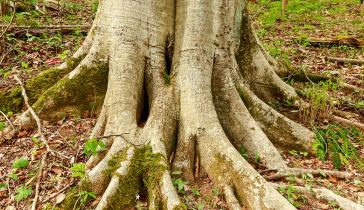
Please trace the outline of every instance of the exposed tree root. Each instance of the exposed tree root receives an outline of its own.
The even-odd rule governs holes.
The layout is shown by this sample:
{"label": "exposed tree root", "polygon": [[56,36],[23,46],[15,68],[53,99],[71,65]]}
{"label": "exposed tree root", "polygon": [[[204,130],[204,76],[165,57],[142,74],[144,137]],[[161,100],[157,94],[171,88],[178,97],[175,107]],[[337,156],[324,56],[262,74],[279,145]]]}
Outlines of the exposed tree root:
{"label": "exposed tree root", "polygon": [[359,122],[357,122],[350,120],[334,115],[330,118],[334,121],[345,124],[346,125],[353,126],[358,128],[362,130],[364,130],[364,124]]}
{"label": "exposed tree root", "polygon": [[259,125],[267,135],[271,139],[275,145],[279,146],[284,149],[304,149],[308,151],[312,151],[311,145],[313,142],[315,137],[314,133],[301,125],[293,121],[274,110],[274,109],[266,104],[257,97],[242,83],[236,83],[238,90],[239,88],[240,95],[242,99],[247,106],[250,112]]}
{"label": "exposed tree root", "polygon": [[[236,149],[243,145],[251,155],[260,157],[268,168],[277,170],[279,175],[310,173],[317,175],[319,171],[288,168],[275,146],[287,149],[295,148],[310,150],[314,136],[312,132],[275,111],[266,103],[273,99],[298,97],[294,89],[283,82],[274,71],[277,67],[253,34],[247,15],[240,16],[239,11],[246,12],[245,1],[173,0],[130,1],[106,0],[100,3],[98,15],[89,35],[75,57],[86,55],[77,67],[45,90],[34,101],[33,108],[42,115],[52,117],[54,113],[65,112],[74,107],[96,101],[98,105],[103,100],[100,114],[91,136],[102,140],[108,146],[87,162],[87,180],[80,184],[80,189],[85,186],[102,198],[95,209],[125,209],[133,207],[141,194],[147,191],[148,208],[173,210],[185,208],[172,184],[170,165],[181,171],[184,178],[194,180],[197,170],[209,176],[215,185],[222,188],[230,210],[244,207],[255,210],[266,209],[285,210],[296,209],[258,173],[242,156]],[[77,194],[73,193],[71,205],[62,207],[66,209],[77,207]],[[29,111],[18,118],[18,122],[29,122]],[[231,24],[236,22],[242,24],[232,30]],[[242,37],[234,37],[239,32]],[[328,175],[335,173],[322,171]]]}
{"label": "exposed tree root", "polygon": [[[304,187],[298,186],[293,186],[293,188],[303,193],[305,193],[314,194],[317,199],[324,199],[330,202],[335,202],[341,209],[346,210],[363,210],[364,206],[354,202],[348,199],[336,194],[332,191],[328,189],[324,188],[316,188],[308,189]],[[271,183],[275,188],[282,187],[286,188],[289,186],[287,185],[281,184]]]}
{"label": "exposed tree root", "polygon": [[263,177],[267,180],[275,180],[283,178],[290,176],[297,176],[309,173],[315,176],[331,176],[342,179],[352,179],[350,178],[361,176],[360,174],[356,174],[352,173],[339,171],[325,170],[308,169],[298,168],[288,168],[290,169],[279,171],[277,173],[269,176],[265,176]]}
{"label": "exposed tree root", "polygon": [[231,210],[240,210],[242,209],[234,193],[234,191],[232,187],[228,186],[224,186],[223,189],[224,196],[228,207]]}

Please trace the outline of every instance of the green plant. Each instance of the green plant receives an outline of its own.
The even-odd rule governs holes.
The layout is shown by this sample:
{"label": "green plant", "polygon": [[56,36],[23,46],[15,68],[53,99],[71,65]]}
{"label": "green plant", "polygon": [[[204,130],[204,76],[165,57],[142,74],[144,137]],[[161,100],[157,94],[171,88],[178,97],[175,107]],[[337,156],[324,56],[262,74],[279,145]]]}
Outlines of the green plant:
{"label": "green plant", "polygon": [[248,160],[249,156],[247,150],[242,146],[240,146],[239,150],[240,154],[244,157],[244,159]]}
{"label": "green plant", "polygon": [[199,203],[197,206],[197,209],[199,210],[203,210],[204,208],[204,204]]}
{"label": "green plant", "polygon": [[12,172],[9,174],[9,178],[15,181],[19,180],[18,179],[18,177],[16,173]]}
{"label": "green plant", "polygon": [[191,189],[191,190],[193,194],[193,195],[197,196],[201,196],[201,194],[199,190],[197,189]]}
{"label": "green plant", "polygon": [[16,201],[18,202],[24,199],[25,199],[31,195],[33,191],[31,187],[28,187],[22,186],[16,189],[16,191],[17,193],[15,197]]}
{"label": "green plant", "polygon": [[96,199],[96,193],[92,192],[84,191],[82,191],[78,193],[77,196],[79,197],[80,203],[81,206],[85,206],[90,200],[92,200]]}
{"label": "green plant", "polygon": [[0,121],[0,131],[3,131],[6,127],[6,126],[5,122]]}
{"label": "green plant", "polygon": [[105,148],[106,146],[104,142],[95,138],[91,138],[85,142],[85,146],[83,151],[86,156],[97,155],[98,151],[99,150]]}
{"label": "green plant", "polygon": [[213,190],[212,191],[215,196],[220,196],[221,193],[219,188],[213,188]]}
{"label": "green plant", "polygon": [[62,59],[60,60],[65,60],[68,56],[70,52],[70,50],[64,50],[62,53],[58,54],[58,58]]}
{"label": "green plant", "polygon": [[307,157],[308,156],[308,152],[304,151],[302,151],[290,150],[289,153],[290,154],[294,156],[301,157],[299,156],[303,157]]}
{"label": "green plant", "polygon": [[288,187],[279,187],[278,190],[283,196],[285,196],[290,203],[297,208],[301,205],[302,201],[303,203],[307,201],[306,196],[305,198],[302,194],[301,196],[294,187],[290,185],[286,186]]}
{"label": "green plant", "polygon": [[74,163],[70,169],[72,172],[71,176],[74,177],[85,178],[86,176],[86,165],[83,163]]}
{"label": "green plant", "polygon": [[29,64],[27,62],[23,62],[22,60],[21,65],[21,67],[24,69],[28,69],[29,68]]}
{"label": "green plant", "polygon": [[0,184],[0,190],[4,188],[7,188],[9,186],[7,184],[1,183]]}
{"label": "green plant", "polygon": [[185,192],[185,188],[186,182],[181,179],[182,178],[178,178],[174,180],[173,183],[174,186],[178,188],[177,189],[179,193],[183,193]]}
{"label": "green plant", "polygon": [[347,129],[343,127],[336,125],[330,125],[325,128],[316,129],[316,140],[312,147],[316,150],[317,157],[322,161],[326,160],[330,158],[333,163],[335,168],[340,169],[343,165],[347,165],[351,162],[355,163],[362,171],[364,168],[364,163],[363,159],[360,155],[355,145],[352,141],[355,141],[355,143],[363,144],[364,135],[356,128],[351,128]]}
{"label": "green plant", "polygon": [[21,169],[26,168],[29,164],[29,163],[28,159],[24,158],[20,158],[20,159],[15,160],[12,165],[12,168],[15,169]]}
{"label": "green plant", "polygon": [[317,83],[319,84],[312,84],[308,87],[304,88],[301,93],[308,101],[309,105],[304,107],[300,113],[301,118],[305,121],[312,123],[316,121],[327,117],[331,112],[334,106],[334,99],[329,95],[329,91],[337,91],[338,85],[335,81],[328,80],[328,81]]}

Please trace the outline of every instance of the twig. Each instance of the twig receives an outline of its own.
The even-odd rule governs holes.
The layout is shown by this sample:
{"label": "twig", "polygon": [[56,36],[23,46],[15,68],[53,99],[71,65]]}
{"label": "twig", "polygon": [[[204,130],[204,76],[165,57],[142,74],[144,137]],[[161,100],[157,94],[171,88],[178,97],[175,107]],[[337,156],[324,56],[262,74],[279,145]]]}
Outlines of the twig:
{"label": "twig", "polygon": [[35,192],[35,196],[33,200],[32,207],[31,209],[34,210],[36,210],[38,198],[39,198],[39,190],[42,177],[44,166],[45,168],[46,163],[46,159],[48,155],[48,150],[43,156],[41,161],[41,165],[38,172],[39,173],[37,179]]}
{"label": "twig", "polygon": [[47,151],[51,151],[50,150],[47,140],[46,140],[44,135],[42,131],[43,129],[42,124],[38,116],[33,109],[29,103],[29,99],[26,93],[26,91],[22,82],[16,74],[14,77],[14,78],[18,83],[20,86],[22,91],[22,95],[24,99],[25,104],[30,112],[33,118],[36,122],[38,129],[38,134],[40,135],[41,141],[45,144]]}
{"label": "twig", "polygon": [[39,168],[36,186],[35,192],[35,196],[33,200],[31,210],[36,210],[37,202],[38,201],[40,184],[42,177],[43,168],[45,167],[46,163],[46,159],[48,155],[49,152],[51,151],[48,143],[42,131],[43,129],[42,124],[39,118],[31,106],[30,106],[28,97],[26,93],[26,91],[22,82],[18,77],[16,74],[13,78],[17,81],[20,86],[22,91],[22,95],[25,103],[32,116],[36,122],[37,123],[38,131],[41,141],[45,144],[46,148],[46,152],[43,156],[41,162],[40,168]]}
{"label": "twig", "polygon": [[326,57],[326,60],[340,63],[344,63],[357,64],[364,64],[364,60],[356,59],[343,58],[335,57]]}
{"label": "twig", "polygon": [[5,28],[2,33],[1,32],[0,38],[2,38],[12,24],[16,13],[16,4],[14,4],[12,17],[11,18],[9,24],[5,26]]}
{"label": "twig", "polygon": [[1,110],[0,112],[5,118],[11,127],[13,131],[15,131],[15,127],[14,126],[7,116],[6,117],[6,113],[5,115]]}
{"label": "twig", "polygon": [[341,196],[336,194],[332,191],[326,188],[307,188],[300,186],[293,186],[284,184],[270,183],[273,187],[277,189],[280,187],[286,188],[291,187],[296,190],[303,193],[309,194],[313,194],[318,199],[324,199],[327,201],[332,202],[336,202],[342,210],[363,210],[364,206],[361,205]]}
{"label": "twig", "polygon": [[54,198],[60,194],[68,189],[76,183],[74,182],[73,182],[69,184],[63,188],[53,195],[46,199],[41,202],[44,203],[45,203]]}

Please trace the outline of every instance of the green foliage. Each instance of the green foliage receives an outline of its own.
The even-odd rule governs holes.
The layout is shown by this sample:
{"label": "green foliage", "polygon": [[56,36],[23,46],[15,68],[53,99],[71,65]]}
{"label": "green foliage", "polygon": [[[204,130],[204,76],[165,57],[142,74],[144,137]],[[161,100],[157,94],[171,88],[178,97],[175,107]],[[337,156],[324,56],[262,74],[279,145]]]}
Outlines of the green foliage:
{"label": "green foliage", "polygon": [[81,206],[85,206],[90,200],[92,200],[96,199],[96,193],[92,192],[84,191],[82,191],[78,193],[77,196],[78,196],[80,200],[80,204]]}
{"label": "green foliage", "polygon": [[186,182],[181,179],[182,178],[178,178],[174,180],[173,181],[173,185],[178,189],[176,190],[180,193],[184,193],[185,192],[185,188]]}
{"label": "green foliage", "polygon": [[71,176],[74,177],[85,178],[86,176],[86,165],[83,163],[74,163],[70,169],[72,172]]}
{"label": "green foliage", "polygon": [[308,100],[309,106],[304,107],[301,113],[301,118],[306,121],[312,123],[316,121],[327,117],[331,112],[334,106],[334,100],[329,94],[329,90],[334,92],[338,89],[338,85],[335,81],[329,80],[328,81],[317,83],[319,84],[310,84],[310,86],[303,89],[300,93]]}
{"label": "green foliage", "polygon": [[25,199],[31,195],[33,191],[31,187],[28,187],[22,186],[16,189],[16,191],[17,193],[15,197],[16,201],[18,202],[24,199]]}
{"label": "green foliage", "polygon": [[26,168],[29,164],[29,160],[25,158],[22,158],[15,160],[12,165],[12,168],[15,169],[21,169]]}
{"label": "green foliage", "polygon": [[6,126],[5,122],[0,121],[0,131],[3,131],[6,127]]}
{"label": "green foliage", "polygon": [[9,186],[7,184],[1,183],[0,184],[0,190],[4,188],[7,188]]}
{"label": "green foliage", "polygon": [[165,82],[165,84],[169,85],[171,82],[171,76],[165,71],[164,70],[162,77],[163,75],[163,79]]}
{"label": "green foliage", "polygon": [[102,149],[106,147],[105,143],[100,140],[99,140],[95,138],[91,138],[85,142],[85,146],[83,151],[86,156],[97,155],[98,151],[98,150]]}
{"label": "green foliage", "polygon": [[220,196],[221,192],[219,188],[213,188],[213,194],[216,196]]}
{"label": "green foliage", "polygon": [[15,181],[19,180],[18,179],[18,177],[16,173],[13,172],[9,174],[9,178]]}
{"label": "green foliage", "polygon": [[70,50],[64,50],[62,53],[58,54],[58,56],[61,60],[65,60],[68,56],[70,54]]}
{"label": "green foliage", "polygon": [[248,160],[249,158],[249,156],[247,150],[242,146],[240,146],[239,150],[240,154],[244,157],[244,159]]}
{"label": "green foliage", "polygon": [[299,194],[295,188],[292,186],[290,185],[285,188],[283,187],[279,187],[278,190],[283,196],[285,196],[290,203],[297,208],[303,203],[307,202],[307,198],[304,196]]}
{"label": "green foliage", "polygon": [[193,195],[197,196],[201,196],[201,193],[199,189],[191,189],[191,190],[193,194]]}
{"label": "green foliage", "polygon": [[334,166],[338,169],[342,168],[342,166],[347,165],[351,162],[355,163],[362,171],[364,168],[364,163],[363,159],[358,152],[356,146],[358,143],[363,145],[364,141],[364,136],[359,130],[355,128],[351,128],[347,129],[337,125],[330,125],[326,128],[318,129],[316,131],[316,140],[313,146],[316,151],[317,157],[321,160],[326,160],[330,158]]}
{"label": "green foliage", "polygon": [[197,206],[197,209],[199,210],[203,210],[204,208],[204,204],[199,203]]}

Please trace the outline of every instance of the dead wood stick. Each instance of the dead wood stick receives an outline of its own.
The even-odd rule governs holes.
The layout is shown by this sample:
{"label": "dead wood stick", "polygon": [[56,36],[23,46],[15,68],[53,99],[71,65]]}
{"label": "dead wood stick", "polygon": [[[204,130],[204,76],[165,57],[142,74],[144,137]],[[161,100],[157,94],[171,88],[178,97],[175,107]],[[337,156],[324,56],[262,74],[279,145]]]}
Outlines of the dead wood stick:
{"label": "dead wood stick", "polygon": [[74,182],[73,182],[69,184],[63,188],[53,195],[41,202],[44,203],[45,203],[54,198],[71,187],[76,183]]}
{"label": "dead wood stick", "polygon": [[22,34],[27,32],[32,34],[34,35],[38,35],[47,32],[59,32],[66,33],[71,32],[77,29],[79,29],[84,32],[87,32],[91,26],[89,25],[58,25],[40,26],[36,27],[28,26],[16,26],[16,25],[9,28],[8,27],[8,32],[11,32],[15,34],[16,35]]}
{"label": "dead wood stick", "polygon": [[357,64],[364,64],[364,60],[356,59],[343,58],[335,57],[326,57],[326,60],[340,63],[344,63]]}
{"label": "dead wood stick", "polygon": [[[9,29],[12,24],[15,17],[16,12],[16,8],[14,5],[13,12],[12,16],[8,25],[5,25],[5,28],[2,32],[0,36],[1,39]],[[4,26],[1,27],[4,28]]]}
{"label": "dead wood stick", "polygon": [[347,172],[338,171],[326,170],[311,169],[295,168],[290,168],[290,169],[279,171],[278,172],[278,173],[268,176],[264,176],[265,179],[268,180],[275,180],[290,176],[298,176],[303,174],[307,174],[307,173],[311,174],[315,176],[322,175],[326,175],[336,177],[342,179],[347,179],[351,178],[355,176],[355,174]]}
{"label": "dead wood stick", "polygon": [[336,202],[342,210],[363,210],[364,206],[361,205],[341,196],[326,188],[311,188],[311,189],[300,186],[293,186],[284,184],[270,183],[273,187],[277,189],[280,187],[286,188],[291,187],[300,192],[307,194],[312,194],[318,199],[323,199],[330,202]]}
{"label": "dead wood stick", "polygon": [[11,127],[14,132],[15,130],[14,126],[10,120],[6,115],[6,114],[1,111],[0,112],[4,117],[7,121]]}
{"label": "dead wood stick", "polygon": [[22,91],[22,95],[24,99],[24,101],[27,107],[35,121],[36,121],[38,129],[38,133],[40,136],[41,141],[45,144],[47,150],[46,151],[42,158],[40,168],[39,168],[37,180],[35,192],[35,196],[33,200],[31,210],[36,210],[37,202],[38,201],[40,184],[42,176],[43,168],[45,167],[46,163],[46,159],[50,150],[48,142],[45,137],[42,131],[43,129],[42,124],[38,116],[30,105],[29,102],[28,95],[27,97],[26,91],[22,82],[18,77],[19,76],[15,75],[14,78],[18,83],[20,86]]}

